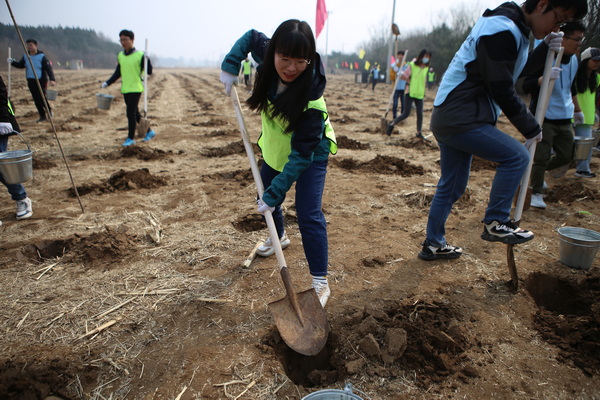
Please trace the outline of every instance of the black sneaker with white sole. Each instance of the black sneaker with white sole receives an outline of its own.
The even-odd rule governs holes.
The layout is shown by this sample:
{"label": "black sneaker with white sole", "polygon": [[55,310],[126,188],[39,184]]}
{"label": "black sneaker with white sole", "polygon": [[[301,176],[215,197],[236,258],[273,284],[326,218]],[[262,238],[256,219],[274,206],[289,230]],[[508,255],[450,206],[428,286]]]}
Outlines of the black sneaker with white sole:
{"label": "black sneaker with white sole", "polygon": [[519,228],[512,219],[510,221],[503,223],[497,221],[493,221],[488,224],[484,224],[484,230],[480,237],[484,240],[495,242],[501,242],[505,244],[512,244],[512,245],[524,243],[533,239],[534,237],[533,232]]}
{"label": "black sneaker with white sole", "polygon": [[462,248],[453,246],[447,244],[442,247],[431,246],[424,244],[422,250],[418,253],[418,257],[423,260],[428,261],[440,259],[454,259],[459,258],[462,254]]}

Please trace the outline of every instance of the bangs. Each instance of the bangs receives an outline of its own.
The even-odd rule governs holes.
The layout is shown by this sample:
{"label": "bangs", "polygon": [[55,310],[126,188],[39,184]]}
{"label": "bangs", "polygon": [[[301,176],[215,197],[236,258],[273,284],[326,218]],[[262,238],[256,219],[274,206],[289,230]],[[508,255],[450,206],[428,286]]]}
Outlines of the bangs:
{"label": "bangs", "polygon": [[310,42],[303,33],[297,30],[293,30],[288,32],[283,33],[279,39],[278,37],[277,45],[274,52],[281,54],[286,57],[304,59],[312,60],[314,57],[314,51]]}

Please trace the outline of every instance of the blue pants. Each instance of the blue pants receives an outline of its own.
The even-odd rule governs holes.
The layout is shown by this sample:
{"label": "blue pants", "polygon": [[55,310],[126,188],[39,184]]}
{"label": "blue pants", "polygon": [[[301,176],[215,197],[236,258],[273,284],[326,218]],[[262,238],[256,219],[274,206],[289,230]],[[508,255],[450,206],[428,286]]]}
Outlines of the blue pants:
{"label": "blue pants", "polygon": [[465,190],[469,179],[472,156],[476,155],[487,160],[499,163],[492,184],[489,201],[483,222],[487,224],[495,220],[502,223],[510,221],[510,214],[511,204],[520,182],[529,162],[529,153],[522,143],[490,125],[484,125],[476,129],[453,135],[442,135],[434,134],[439,143],[441,155],[441,176],[431,205],[428,219],[426,244],[438,247],[446,245],[445,232],[445,224],[454,203],[461,197]]}
{"label": "blue pants", "polygon": [[[295,204],[297,217],[305,254],[309,267],[311,276],[326,276],[328,269],[328,241],[325,216],[322,211],[322,199],[328,161],[312,162],[296,181],[296,191]],[[272,181],[279,173],[264,162],[261,168],[261,176],[265,189],[269,187]],[[273,216],[279,238],[284,234],[284,219],[280,203],[275,208]]]}
{"label": "blue pants", "polygon": [[[7,184],[4,179],[4,178],[0,173],[0,182],[6,186],[10,195],[13,200],[17,201],[25,199],[27,196],[24,186],[21,184]],[[0,135],[0,152],[5,152],[8,148],[8,135]]]}

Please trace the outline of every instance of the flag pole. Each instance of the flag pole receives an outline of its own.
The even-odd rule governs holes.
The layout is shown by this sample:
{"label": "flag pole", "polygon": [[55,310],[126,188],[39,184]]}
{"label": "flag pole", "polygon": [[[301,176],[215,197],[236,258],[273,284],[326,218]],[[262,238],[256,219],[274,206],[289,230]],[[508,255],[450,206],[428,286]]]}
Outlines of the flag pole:
{"label": "flag pole", "polygon": [[[8,81],[7,94],[9,101],[11,97],[11,69],[12,63],[8,63]],[[10,59],[12,58],[11,51],[11,47],[8,47],[8,58]]]}
{"label": "flag pole", "polygon": [[325,58],[324,65],[325,69],[325,73],[327,73],[328,69],[328,43],[329,25],[329,17],[331,13],[330,11],[327,11],[327,18],[325,22],[327,26],[326,31],[326,39]]}
{"label": "flag pole", "polygon": [[[386,83],[390,83],[391,82],[390,78],[391,64],[392,51],[393,43],[393,31],[392,31],[388,48],[387,64],[386,75]],[[393,0],[393,7],[392,16],[391,27],[395,26],[394,25],[395,14],[396,0]]]}

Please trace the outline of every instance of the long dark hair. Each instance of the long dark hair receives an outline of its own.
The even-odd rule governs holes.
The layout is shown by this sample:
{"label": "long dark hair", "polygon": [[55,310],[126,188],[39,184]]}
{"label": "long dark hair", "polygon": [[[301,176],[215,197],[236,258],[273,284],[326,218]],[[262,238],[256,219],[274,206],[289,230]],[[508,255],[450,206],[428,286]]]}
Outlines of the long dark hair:
{"label": "long dark hair", "polygon": [[[271,118],[282,117],[288,121],[286,132],[292,132],[295,128],[308,103],[313,75],[313,71],[317,62],[316,47],[313,33],[307,22],[293,19],[284,22],[278,27],[270,41],[263,62],[257,70],[257,75],[252,95],[246,102],[252,110],[269,113]],[[287,89],[273,100],[269,98],[269,92],[273,91],[280,79],[275,68],[275,52],[287,57],[305,59],[310,62],[305,71],[300,74],[295,80],[287,85]],[[273,108],[269,107],[269,100],[272,100]]]}
{"label": "long dark hair", "polygon": [[588,87],[593,94],[598,87],[597,78],[597,72],[594,70],[588,77],[587,73],[588,63],[591,58],[588,58],[580,63],[576,75],[575,82],[574,82],[577,93],[584,93]]}
{"label": "long dark hair", "polygon": [[[426,65],[430,63],[431,61],[432,53],[426,49],[422,49],[419,54],[416,60],[415,59],[415,64],[419,66]],[[429,61],[427,64],[423,63],[423,59],[425,55],[429,55],[430,60]]]}

